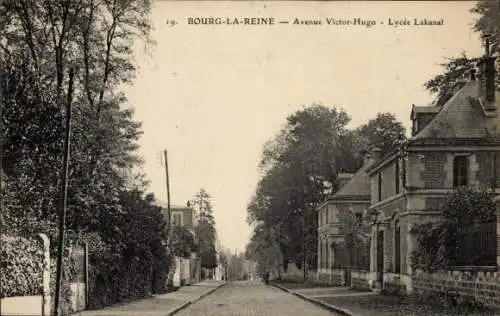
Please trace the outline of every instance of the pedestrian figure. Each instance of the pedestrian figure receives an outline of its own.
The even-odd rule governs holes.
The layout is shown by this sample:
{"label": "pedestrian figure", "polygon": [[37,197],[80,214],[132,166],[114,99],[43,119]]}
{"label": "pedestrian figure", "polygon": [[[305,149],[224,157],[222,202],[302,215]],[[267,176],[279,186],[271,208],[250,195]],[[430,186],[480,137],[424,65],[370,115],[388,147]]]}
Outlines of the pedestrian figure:
{"label": "pedestrian figure", "polygon": [[264,275],[264,281],[266,285],[269,284],[269,272],[265,272]]}

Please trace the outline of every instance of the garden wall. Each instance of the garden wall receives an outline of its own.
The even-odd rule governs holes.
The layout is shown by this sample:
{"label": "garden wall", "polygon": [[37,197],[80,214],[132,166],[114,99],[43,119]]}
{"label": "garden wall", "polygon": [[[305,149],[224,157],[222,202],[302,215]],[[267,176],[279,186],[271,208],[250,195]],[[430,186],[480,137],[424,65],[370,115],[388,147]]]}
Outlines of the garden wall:
{"label": "garden wall", "polygon": [[345,277],[346,272],[345,269],[339,268],[333,268],[331,269],[323,269],[319,271],[317,275],[317,279],[318,283],[331,285],[332,286],[344,286],[346,283],[346,275]]}
{"label": "garden wall", "polygon": [[372,290],[371,286],[370,285],[370,280],[371,280],[375,279],[371,272],[365,270],[357,269],[352,269],[351,272],[351,288],[362,290]]}
{"label": "garden wall", "polygon": [[412,277],[412,288],[415,293],[422,293],[437,292],[445,294],[450,294],[455,296],[460,300],[472,300],[486,306],[500,309],[500,274],[496,271],[488,271],[484,269],[486,271],[464,271],[454,270],[432,273],[427,273],[417,270]]}
{"label": "garden wall", "polygon": [[0,260],[0,271],[1,279],[0,290],[1,308],[0,315],[50,315],[50,299],[49,295],[50,275],[50,264],[49,241],[45,235],[39,235],[32,238],[28,238],[13,236],[1,235]]}

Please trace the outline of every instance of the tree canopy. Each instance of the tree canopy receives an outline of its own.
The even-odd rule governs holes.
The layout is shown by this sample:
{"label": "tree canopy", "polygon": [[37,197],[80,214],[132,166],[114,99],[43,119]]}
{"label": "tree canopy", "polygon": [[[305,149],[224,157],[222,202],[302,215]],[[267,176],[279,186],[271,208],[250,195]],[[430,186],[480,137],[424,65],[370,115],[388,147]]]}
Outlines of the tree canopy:
{"label": "tree canopy", "polygon": [[248,256],[255,258],[262,265],[268,265],[272,262],[293,260],[298,267],[315,266],[317,243],[317,217],[316,208],[327,196],[336,192],[339,187],[338,174],[342,172],[355,172],[362,166],[365,152],[372,147],[391,148],[405,140],[403,125],[391,114],[380,114],[374,119],[354,130],[347,129],[350,118],[344,110],[317,104],[313,104],[294,113],[286,118],[286,123],[278,135],[264,145],[260,168],[262,176],[257,185],[256,190],[247,207],[249,223],[254,224],[254,231],[246,252]]}
{"label": "tree canopy", "polygon": [[68,181],[67,224],[71,238],[83,239],[91,245],[90,261],[91,269],[90,307],[108,304],[153,291],[149,267],[166,272],[170,259],[166,251],[163,216],[152,195],[147,194],[143,176],[132,171],[142,162],[136,152],[142,124],[134,119],[133,107],[141,104],[129,104],[121,88],[134,78],[136,67],[132,50],[133,43],[139,40],[149,43],[151,1],[124,1],[93,0],[89,1],[61,1],[7,0],[0,2],[0,58],[2,102],[0,102],[2,163],[2,198],[5,206],[2,218],[2,232],[19,235],[43,232],[51,236],[51,245],[57,245],[56,232],[58,216],[56,209],[63,159],[63,146],[68,77],[71,68],[75,72]]}
{"label": "tree canopy", "polygon": [[[481,56],[470,57],[463,53],[455,57],[447,57],[445,62],[440,65],[444,67],[444,73],[435,76],[424,83],[424,87],[435,96],[434,104],[440,106],[444,104],[453,94],[453,84],[460,79],[466,79],[470,72],[475,67]],[[476,2],[475,6],[471,10],[475,17],[473,28],[482,37],[488,37],[489,39],[491,53],[496,53],[500,52],[500,4],[496,1],[481,0]],[[497,64],[497,69],[496,86],[498,91],[500,85],[500,74]],[[486,45],[484,40],[483,45]]]}

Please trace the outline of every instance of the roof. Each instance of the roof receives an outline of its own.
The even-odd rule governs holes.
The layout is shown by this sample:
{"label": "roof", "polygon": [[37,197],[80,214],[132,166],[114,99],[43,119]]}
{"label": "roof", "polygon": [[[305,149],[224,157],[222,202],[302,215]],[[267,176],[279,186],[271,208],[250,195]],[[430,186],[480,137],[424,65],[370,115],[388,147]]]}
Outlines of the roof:
{"label": "roof", "polygon": [[[410,140],[463,138],[464,139],[500,138],[500,121],[500,116],[491,117],[486,115],[478,99],[478,81],[469,81],[451,98],[444,104],[442,108],[428,124]],[[500,104],[497,103],[500,99],[500,95],[498,92],[496,96],[498,111],[500,111]]]}
{"label": "roof", "polygon": [[370,160],[363,165],[351,178],[343,187],[332,196],[329,200],[361,200],[370,199],[370,180],[366,172],[367,167],[371,164],[372,160]]}

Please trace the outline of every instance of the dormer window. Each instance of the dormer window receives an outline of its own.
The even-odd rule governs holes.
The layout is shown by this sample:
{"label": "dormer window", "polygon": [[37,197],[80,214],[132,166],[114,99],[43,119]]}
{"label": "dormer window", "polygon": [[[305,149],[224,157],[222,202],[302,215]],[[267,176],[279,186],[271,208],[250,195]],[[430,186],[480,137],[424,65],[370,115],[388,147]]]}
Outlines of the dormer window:
{"label": "dormer window", "polygon": [[453,165],[453,186],[456,187],[463,186],[467,186],[468,184],[468,157],[463,155],[459,156],[454,157]]}

